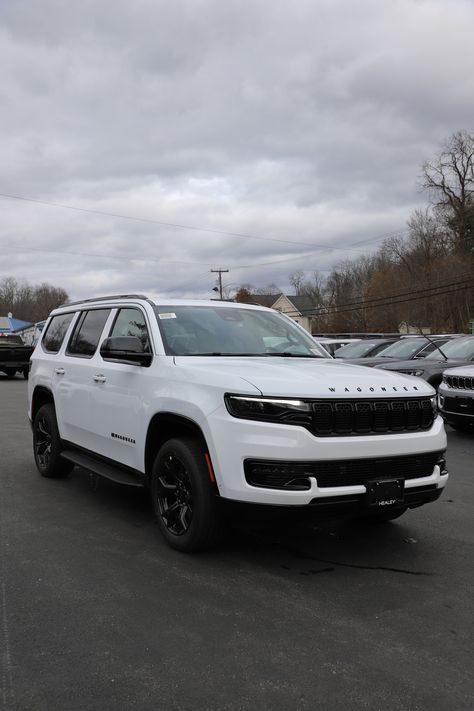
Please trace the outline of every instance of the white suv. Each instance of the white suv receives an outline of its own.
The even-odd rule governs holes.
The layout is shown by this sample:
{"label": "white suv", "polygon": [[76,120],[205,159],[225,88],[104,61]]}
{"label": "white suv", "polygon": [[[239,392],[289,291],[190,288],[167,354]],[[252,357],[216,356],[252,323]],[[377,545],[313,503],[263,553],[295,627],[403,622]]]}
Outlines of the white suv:
{"label": "white suv", "polygon": [[48,478],[66,475],[75,464],[118,482],[149,488],[158,525],[169,545],[188,552],[209,546],[218,536],[225,501],[302,508],[321,513],[369,516],[381,521],[396,518],[406,510],[437,499],[448,480],[444,457],[446,437],[441,417],[437,416],[434,390],[424,380],[324,359],[311,336],[287,317],[264,307],[216,301],[154,301],[138,294],[94,299],[67,305],[52,311],[32,357],[29,384],[29,415],[33,429],[34,456],[40,473]]}

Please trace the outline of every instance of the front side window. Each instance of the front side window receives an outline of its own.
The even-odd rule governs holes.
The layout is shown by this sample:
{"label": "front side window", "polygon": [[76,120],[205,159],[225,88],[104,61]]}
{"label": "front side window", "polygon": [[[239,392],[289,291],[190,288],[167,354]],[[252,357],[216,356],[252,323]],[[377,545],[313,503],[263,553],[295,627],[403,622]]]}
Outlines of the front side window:
{"label": "front side window", "polygon": [[45,351],[51,353],[58,353],[60,349],[66,333],[75,313],[73,313],[61,314],[53,317],[50,322],[42,338],[42,346]]}
{"label": "front side window", "polygon": [[122,308],[119,312],[113,325],[109,337],[137,337],[141,342],[143,347],[143,351],[147,353],[151,352],[150,342],[148,330],[143,313],[139,310],[134,308]]}
{"label": "front side window", "polygon": [[163,340],[165,350],[168,355],[205,356],[286,356],[319,358],[323,357],[312,337],[285,317],[279,314],[255,309],[234,307],[169,305],[156,307],[155,311]]}
{"label": "front side window", "polygon": [[110,309],[98,309],[84,312],[83,312],[76,325],[70,340],[67,350],[67,355],[74,355],[86,357],[92,357],[96,350],[105,324],[110,313]]}

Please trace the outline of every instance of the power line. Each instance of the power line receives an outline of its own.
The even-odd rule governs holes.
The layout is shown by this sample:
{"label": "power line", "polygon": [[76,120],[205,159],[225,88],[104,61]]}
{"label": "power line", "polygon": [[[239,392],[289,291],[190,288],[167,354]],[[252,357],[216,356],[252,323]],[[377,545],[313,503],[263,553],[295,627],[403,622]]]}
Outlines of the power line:
{"label": "power line", "polygon": [[[325,307],[318,307],[311,309],[307,309],[300,311],[289,311],[285,312],[288,316],[295,315],[316,316],[337,313],[342,313],[359,310],[367,308],[375,308],[381,306],[389,306],[430,297],[436,297],[443,294],[468,289],[474,280],[474,276],[471,275],[468,279],[447,283],[441,283],[437,285],[418,290],[413,290],[376,298]],[[461,288],[450,291],[432,292],[441,289],[448,289],[458,286]],[[410,296],[413,298],[405,299],[399,299],[404,296]],[[347,309],[344,307],[356,307]]]}
{"label": "power line", "polygon": [[[316,250],[320,249],[325,250],[342,250],[347,251],[350,247],[321,244],[314,244],[310,242],[306,242],[267,237],[244,233],[227,231],[190,225],[186,225],[162,221],[154,219],[134,216],[86,208],[43,200],[17,195],[5,193],[0,193],[0,198],[15,200],[84,213],[110,217],[127,220],[152,224],[179,229],[203,232],[225,236],[273,242],[292,245],[309,246]],[[384,238],[404,233],[405,230],[389,232],[354,243],[355,246],[372,243]]]}

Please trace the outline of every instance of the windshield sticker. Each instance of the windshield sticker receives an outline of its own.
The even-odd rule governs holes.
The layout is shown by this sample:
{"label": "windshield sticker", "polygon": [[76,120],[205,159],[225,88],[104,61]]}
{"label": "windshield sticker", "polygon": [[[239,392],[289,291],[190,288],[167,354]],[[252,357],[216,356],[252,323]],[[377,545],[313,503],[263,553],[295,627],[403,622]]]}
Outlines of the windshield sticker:
{"label": "windshield sticker", "polygon": [[174,313],[160,313],[158,315],[161,320],[171,319],[175,319],[176,318],[176,314]]}

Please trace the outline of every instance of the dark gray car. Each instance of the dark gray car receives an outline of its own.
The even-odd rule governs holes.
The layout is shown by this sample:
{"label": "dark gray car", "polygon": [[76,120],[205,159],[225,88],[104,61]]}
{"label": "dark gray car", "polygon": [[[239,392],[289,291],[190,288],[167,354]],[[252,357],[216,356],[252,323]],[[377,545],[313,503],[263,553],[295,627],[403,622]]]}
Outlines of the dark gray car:
{"label": "dark gray car", "polygon": [[382,350],[375,356],[371,357],[346,358],[344,362],[372,367],[389,362],[421,358],[435,350],[437,346],[442,346],[449,340],[450,336],[436,337],[431,338],[430,340],[422,336],[414,336],[412,337],[402,338],[393,343]]}
{"label": "dark gray car", "polygon": [[387,363],[377,365],[378,368],[395,371],[423,378],[430,383],[433,387],[437,388],[441,382],[443,373],[446,369],[466,365],[471,365],[474,360],[474,336],[466,336],[464,337],[458,337],[433,350],[427,357],[414,360],[406,360]]}

